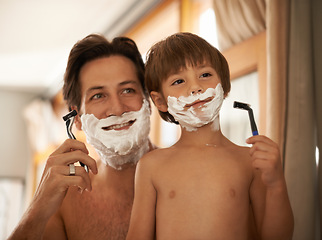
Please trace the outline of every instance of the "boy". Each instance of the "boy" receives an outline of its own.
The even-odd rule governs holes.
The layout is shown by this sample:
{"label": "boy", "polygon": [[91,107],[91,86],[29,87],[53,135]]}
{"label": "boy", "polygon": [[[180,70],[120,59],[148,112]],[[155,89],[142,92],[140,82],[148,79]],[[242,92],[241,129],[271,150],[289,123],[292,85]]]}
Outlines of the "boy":
{"label": "boy", "polygon": [[177,143],[166,149],[159,149],[145,155],[139,162],[136,174],[135,197],[127,239],[221,239],[251,239],[255,237],[250,230],[254,219],[256,228],[256,235],[261,239],[291,239],[293,230],[293,216],[289,202],[278,146],[264,135],[248,138],[247,143],[254,145],[250,148],[237,146],[224,137],[220,130],[219,119],[219,111],[223,100],[230,90],[229,68],[225,59],[219,51],[201,38],[191,33],[177,33],[154,45],[150,50],[146,66],[146,85],[151,96],[163,119],[180,124],[182,133]]}

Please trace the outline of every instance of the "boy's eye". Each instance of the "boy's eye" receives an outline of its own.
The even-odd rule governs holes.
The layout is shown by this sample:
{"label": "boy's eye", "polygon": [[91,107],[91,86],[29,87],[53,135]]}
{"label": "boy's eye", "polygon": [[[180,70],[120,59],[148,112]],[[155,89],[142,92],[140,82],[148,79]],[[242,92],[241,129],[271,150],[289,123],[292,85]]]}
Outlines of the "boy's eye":
{"label": "boy's eye", "polygon": [[179,80],[175,80],[171,85],[177,85],[182,83],[185,81],[182,79],[177,79]]}
{"label": "boy's eye", "polygon": [[212,75],[209,73],[203,73],[200,77],[202,78],[209,77]]}

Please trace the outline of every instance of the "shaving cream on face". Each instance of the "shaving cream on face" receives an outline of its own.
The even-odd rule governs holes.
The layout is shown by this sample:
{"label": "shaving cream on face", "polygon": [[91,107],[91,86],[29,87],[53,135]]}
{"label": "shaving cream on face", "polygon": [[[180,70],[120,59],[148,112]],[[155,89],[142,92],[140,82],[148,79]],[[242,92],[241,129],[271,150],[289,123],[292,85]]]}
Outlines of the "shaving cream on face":
{"label": "shaving cream on face", "polygon": [[[134,111],[125,113],[121,116],[111,116],[104,119],[98,119],[92,114],[84,114],[81,116],[82,128],[86,136],[88,142],[93,146],[100,156],[101,160],[106,164],[116,169],[121,170],[123,165],[126,163],[131,163],[136,164],[141,157],[149,150],[149,143],[148,136],[150,129],[150,108],[147,100],[144,98],[141,109],[138,111]],[[128,129],[122,130],[104,130],[104,128],[114,125],[119,125],[126,124],[131,121],[135,121]]]}
{"label": "shaving cream on face", "polygon": [[[181,96],[179,98],[168,96],[168,111],[180,125],[188,131],[196,131],[198,127],[204,126],[209,123],[212,123],[212,130],[216,131],[219,130],[219,112],[223,102],[224,96],[224,92],[222,87],[219,82],[214,90],[214,88],[208,88],[204,93],[192,94],[187,97]],[[183,108],[187,105],[193,104],[197,101],[202,101],[211,97],[212,100],[196,108],[192,106],[186,110]]]}

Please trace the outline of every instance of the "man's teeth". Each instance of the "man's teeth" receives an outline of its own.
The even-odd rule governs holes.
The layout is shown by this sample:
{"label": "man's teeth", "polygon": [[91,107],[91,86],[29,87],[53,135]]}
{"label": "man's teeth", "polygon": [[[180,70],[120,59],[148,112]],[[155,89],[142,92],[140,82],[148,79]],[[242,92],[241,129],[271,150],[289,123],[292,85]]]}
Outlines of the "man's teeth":
{"label": "man's teeth", "polygon": [[104,130],[110,130],[119,129],[130,125],[133,124],[134,121],[128,121],[130,122],[121,123],[123,124],[118,124],[107,127],[103,127]]}

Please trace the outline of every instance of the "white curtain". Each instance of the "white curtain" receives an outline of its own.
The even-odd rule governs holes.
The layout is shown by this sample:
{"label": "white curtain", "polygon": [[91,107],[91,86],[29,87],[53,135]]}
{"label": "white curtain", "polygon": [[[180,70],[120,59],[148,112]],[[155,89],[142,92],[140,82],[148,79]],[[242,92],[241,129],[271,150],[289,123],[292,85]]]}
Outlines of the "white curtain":
{"label": "white curtain", "polygon": [[321,1],[315,0],[304,1],[298,0],[292,0],[290,6],[290,30],[288,72],[288,90],[286,136],[285,155],[285,173],[287,181],[290,198],[295,218],[295,225],[294,240],[311,239],[320,239],[319,212],[318,195],[321,194],[321,186],[318,188],[318,174],[316,165],[315,152],[318,143],[321,151],[322,131],[322,100],[321,96],[322,92],[322,53],[321,49],[322,33],[321,25],[322,21],[321,15],[322,7]]}
{"label": "white curtain", "polygon": [[265,30],[266,26],[265,24],[266,6],[265,0],[214,0],[214,9],[216,16],[217,27],[218,33],[218,39],[219,45],[221,50],[224,50],[257,34]]}

